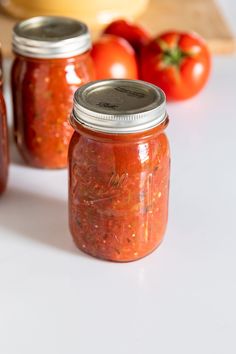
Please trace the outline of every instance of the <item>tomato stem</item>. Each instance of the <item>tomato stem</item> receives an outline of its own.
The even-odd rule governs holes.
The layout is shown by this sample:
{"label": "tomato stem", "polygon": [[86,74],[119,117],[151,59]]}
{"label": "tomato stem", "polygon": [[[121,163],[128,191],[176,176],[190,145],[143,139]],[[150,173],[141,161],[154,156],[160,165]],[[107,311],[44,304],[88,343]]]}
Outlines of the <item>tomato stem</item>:
{"label": "tomato stem", "polygon": [[173,65],[175,66],[179,66],[184,58],[185,58],[189,55],[187,53],[182,51],[179,47],[175,47],[173,48],[169,48],[165,50],[164,49],[163,55],[164,63],[169,66]]}

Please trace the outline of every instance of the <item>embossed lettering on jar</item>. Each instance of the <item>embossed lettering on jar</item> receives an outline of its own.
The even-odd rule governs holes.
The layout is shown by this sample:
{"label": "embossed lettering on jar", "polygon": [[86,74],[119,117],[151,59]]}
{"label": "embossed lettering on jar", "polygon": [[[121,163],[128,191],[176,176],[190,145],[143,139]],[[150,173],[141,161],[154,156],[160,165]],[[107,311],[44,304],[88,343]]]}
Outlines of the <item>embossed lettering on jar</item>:
{"label": "embossed lettering on jar", "polygon": [[96,257],[119,262],[136,260],[152,252],[162,241],[166,227],[168,211],[169,173],[170,160],[168,140],[164,132],[168,122],[165,105],[165,94],[155,86],[141,81],[129,80],[106,80],[85,85],[76,91],[74,98],[74,106],[71,118],[71,123],[75,130],[70,143],[69,152],[69,220],[71,232],[75,242],[80,249]]}
{"label": "embossed lettering on jar", "polygon": [[68,146],[73,130],[68,122],[75,90],[80,86],[94,79],[94,73],[93,66],[89,51],[91,44],[90,36],[86,25],[76,20],[62,17],[36,17],[21,22],[15,26],[13,33],[13,50],[16,56],[12,68],[12,89],[14,108],[14,133],[17,146],[26,163],[32,166],[44,168],[61,168],[67,165]]}

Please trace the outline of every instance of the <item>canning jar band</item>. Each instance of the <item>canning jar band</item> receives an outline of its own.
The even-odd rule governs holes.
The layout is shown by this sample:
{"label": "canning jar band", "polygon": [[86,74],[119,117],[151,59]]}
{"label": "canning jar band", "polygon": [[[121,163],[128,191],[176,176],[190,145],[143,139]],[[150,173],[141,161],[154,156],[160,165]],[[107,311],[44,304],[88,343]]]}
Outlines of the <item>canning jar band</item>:
{"label": "canning jar band", "polygon": [[[167,112],[164,112],[160,117],[159,115],[158,119],[152,120],[152,122],[148,121],[137,124],[135,126],[129,125],[131,126],[121,127],[123,126],[118,127],[118,126],[115,127],[111,125],[109,127],[107,124],[107,120],[105,119],[100,119],[98,125],[97,119],[95,119],[91,118],[88,122],[88,116],[80,112],[78,116],[78,111],[76,114],[74,108],[73,110],[70,119],[72,126],[73,124],[72,120],[74,119],[77,123],[78,123],[86,127],[91,130],[107,133],[117,134],[121,134],[136,133],[152,129],[160,125],[166,120],[168,116]],[[154,114],[156,118],[156,114],[154,113]],[[145,119],[145,116],[142,117]]]}

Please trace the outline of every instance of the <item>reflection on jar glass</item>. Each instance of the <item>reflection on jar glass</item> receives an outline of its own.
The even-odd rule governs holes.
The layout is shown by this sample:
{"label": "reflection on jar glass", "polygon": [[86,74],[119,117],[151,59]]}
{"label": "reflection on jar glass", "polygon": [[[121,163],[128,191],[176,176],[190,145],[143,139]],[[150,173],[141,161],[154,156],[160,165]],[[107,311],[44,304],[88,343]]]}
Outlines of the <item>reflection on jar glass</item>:
{"label": "reflection on jar glass", "polygon": [[14,135],[17,146],[26,163],[31,166],[45,168],[61,168],[66,167],[68,146],[73,130],[68,121],[73,100],[73,95],[78,87],[94,78],[93,64],[89,52],[91,44],[90,36],[86,25],[76,20],[62,17],[38,17],[21,22],[14,28],[13,39],[13,50],[15,54],[15,58],[12,69],[12,89],[14,108]]}
{"label": "reflection on jar glass", "polygon": [[86,85],[76,91],[74,99],[74,106],[71,118],[71,123],[75,130],[69,146],[69,219],[71,232],[75,242],[80,249],[96,257],[119,262],[139,259],[153,251],[162,241],[166,227],[168,211],[169,173],[170,160],[168,140],[164,132],[168,122],[165,105],[165,97],[163,92],[156,87],[145,82],[132,80],[106,80]]}

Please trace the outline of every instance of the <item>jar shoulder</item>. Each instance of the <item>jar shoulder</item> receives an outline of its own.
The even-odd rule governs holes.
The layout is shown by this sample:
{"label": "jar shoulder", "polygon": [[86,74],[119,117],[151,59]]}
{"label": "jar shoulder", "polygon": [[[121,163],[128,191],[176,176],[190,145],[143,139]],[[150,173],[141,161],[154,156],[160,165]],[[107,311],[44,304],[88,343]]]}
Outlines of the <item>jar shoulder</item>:
{"label": "jar shoulder", "polygon": [[42,59],[28,58],[21,56],[16,56],[13,62],[11,71],[12,81],[15,81],[15,84],[19,84],[24,77],[30,77],[35,80],[41,80],[46,77],[50,77],[51,80],[56,81],[60,86],[60,79],[67,82],[67,84],[72,84],[77,83],[77,84],[89,81],[95,79],[95,74],[92,60],[89,54],[80,57],[60,59]]}
{"label": "jar shoulder", "polygon": [[70,142],[69,155],[69,159],[72,164],[76,164],[78,166],[101,166],[98,170],[103,171],[111,172],[115,170],[121,173],[127,172],[131,174],[145,170],[152,170],[164,160],[168,161],[170,155],[168,138],[164,132],[161,133],[151,138],[127,142],[129,141],[121,142],[107,142],[94,140],[82,135],[75,131]]}

